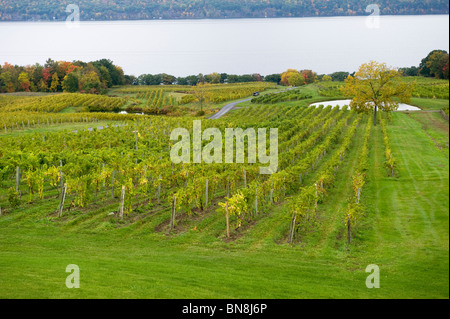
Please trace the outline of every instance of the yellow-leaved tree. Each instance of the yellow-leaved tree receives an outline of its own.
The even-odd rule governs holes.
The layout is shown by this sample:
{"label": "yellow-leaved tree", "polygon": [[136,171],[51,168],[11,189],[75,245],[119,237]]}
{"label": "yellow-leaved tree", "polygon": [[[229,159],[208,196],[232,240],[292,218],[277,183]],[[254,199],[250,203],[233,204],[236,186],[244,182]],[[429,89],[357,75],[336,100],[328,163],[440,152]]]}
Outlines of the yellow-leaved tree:
{"label": "yellow-leaved tree", "polygon": [[301,73],[297,70],[293,69],[288,69],[288,70],[282,73],[281,76],[281,81],[280,83],[285,86],[293,86],[295,87],[300,86],[305,84],[305,80]]}
{"label": "yellow-leaved tree", "polygon": [[378,109],[388,112],[396,110],[399,105],[399,101],[403,103],[409,103],[414,83],[407,83],[402,80],[402,75],[397,68],[388,67],[385,63],[380,63],[373,61],[360,66],[358,71],[353,76],[349,76],[345,81],[345,85],[341,89],[342,93],[347,96],[352,96],[354,97],[349,106],[357,112],[369,112],[374,110],[374,124],[376,127],[377,119],[377,113]]}
{"label": "yellow-leaved tree", "polygon": [[205,103],[207,103],[211,102],[212,98],[211,85],[208,83],[199,83],[193,88],[193,92],[192,94],[196,99],[200,105],[201,112],[202,110],[203,112],[203,107]]}

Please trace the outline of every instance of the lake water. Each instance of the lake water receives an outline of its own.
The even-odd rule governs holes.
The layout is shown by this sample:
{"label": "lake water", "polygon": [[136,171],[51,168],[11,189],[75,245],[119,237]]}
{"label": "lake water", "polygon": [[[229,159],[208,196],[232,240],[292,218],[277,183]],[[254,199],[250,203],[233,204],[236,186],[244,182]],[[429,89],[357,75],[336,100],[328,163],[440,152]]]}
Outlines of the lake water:
{"label": "lake water", "polygon": [[0,22],[0,63],[8,62],[13,64],[26,65],[38,62],[42,64],[50,57],[55,60],[77,60],[90,61],[107,57],[124,68],[125,73],[137,75],[144,73],[167,73],[179,76],[202,73],[221,72],[233,74],[258,73],[265,75],[282,72],[288,68],[311,69],[319,73],[331,73],[337,71],[354,71],[363,63],[374,60],[398,67],[417,65],[433,49],[449,50],[449,15],[435,15],[431,16],[381,16],[378,27],[371,22],[370,17],[302,18],[264,19],[204,20],[89,22],[81,22],[78,26],[72,23],[50,22]]}
{"label": "lake water", "polygon": [[[333,107],[338,106],[342,107],[348,105],[350,105],[351,100],[336,100],[334,101],[321,102],[317,103],[311,104],[311,106],[318,106],[320,105],[329,106],[331,105]],[[410,105],[402,103],[399,103],[399,107],[398,107],[397,111],[420,111],[421,109],[417,107]]]}

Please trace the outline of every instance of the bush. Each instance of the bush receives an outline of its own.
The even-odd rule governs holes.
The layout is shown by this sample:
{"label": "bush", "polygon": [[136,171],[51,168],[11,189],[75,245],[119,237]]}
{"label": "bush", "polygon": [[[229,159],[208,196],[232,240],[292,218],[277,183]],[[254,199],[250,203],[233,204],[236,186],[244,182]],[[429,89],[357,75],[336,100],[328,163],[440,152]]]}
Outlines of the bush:
{"label": "bush", "polygon": [[14,187],[11,187],[9,190],[8,199],[10,204],[12,208],[15,208],[19,206],[20,204],[20,194],[16,191]]}

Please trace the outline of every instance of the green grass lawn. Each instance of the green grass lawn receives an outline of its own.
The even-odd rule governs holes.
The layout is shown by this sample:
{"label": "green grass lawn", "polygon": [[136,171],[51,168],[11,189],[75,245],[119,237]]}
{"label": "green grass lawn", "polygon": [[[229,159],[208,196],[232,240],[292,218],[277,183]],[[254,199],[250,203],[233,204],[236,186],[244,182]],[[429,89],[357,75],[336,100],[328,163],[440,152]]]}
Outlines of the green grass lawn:
{"label": "green grass lawn", "polygon": [[444,108],[445,107],[449,107],[449,100],[439,99],[416,98],[413,97],[411,100],[410,104],[418,107],[424,110],[439,110]]}
{"label": "green grass lawn", "polygon": [[398,163],[397,173],[398,177],[394,179],[387,177],[382,155],[384,151],[380,130],[377,131],[373,141],[372,169],[367,191],[367,201],[369,209],[370,223],[367,228],[366,242],[368,251],[372,252],[373,256],[392,270],[392,274],[386,274],[386,284],[403,285],[413,295],[427,294],[431,297],[448,296],[448,263],[449,255],[448,246],[449,222],[448,218],[449,196],[449,163],[446,157],[427,136],[418,122],[404,114],[395,113],[393,117],[393,125],[388,128],[394,154]]}
{"label": "green grass lawn", "polygon": [[447,158],[449,157],[449,126],[448,122],[444,119],[440,113],[436,112],[412,112],[408,115],[417,121],[421,124],[423,129],[428,136],[443,153],[446,154]]}

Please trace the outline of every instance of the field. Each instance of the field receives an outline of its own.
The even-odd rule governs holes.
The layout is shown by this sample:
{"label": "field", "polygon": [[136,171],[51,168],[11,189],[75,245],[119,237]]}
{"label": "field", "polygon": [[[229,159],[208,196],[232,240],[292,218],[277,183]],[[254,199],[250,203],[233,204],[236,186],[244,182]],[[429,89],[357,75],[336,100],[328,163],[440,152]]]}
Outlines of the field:
{"label": "field", "polygon": [[[426,111],[382,114],[375,128],[371,115],[325,106],[309,107],[310,103],[341,98],[337,83],[316,83],[292,92],[246,102],[219,120],[207,120],[191,114],[199,106],[194,102],[181,106],[193,110],[167,116],[120,114],[90,110],[97,98],[75,95],[0,97],[0,298],[287,298],[449,298],[449,199],[448,124],[436,110],[448,107],[448,100],[423,97],[424,92],[435,91],[433,80],[419,80],[421,96],[412,101]],[[259,164],[236,164],[173,164],[168,153],[175,143],[168,138],[172,129],[181,127],[193,132],[193,120],[200,120],[203,129],[215,127],[224,132],[226,128],[279,128],[279,170],[273,175],[259,175]],[[101,106],[120,105],[121,110],[134,103],[144,108],[164,108],[156,99],[174,103],[191,94],[186,88],[163,89],[122,87],[113,89]],[[255,91],[277,92],[277,87],[257,87],[252,84],[242,90],[221,86],[209,88],[224,99],[211,100],[206,108],[211,110],[231,101],[246,97]],[[79,265],[81,275],[81,289],[66,289],[65,282],[69,263]],[[367,289],[365,268],[372,263],[380,267],[380,289]],[[56,101],[50,105],[42,98]]]}

